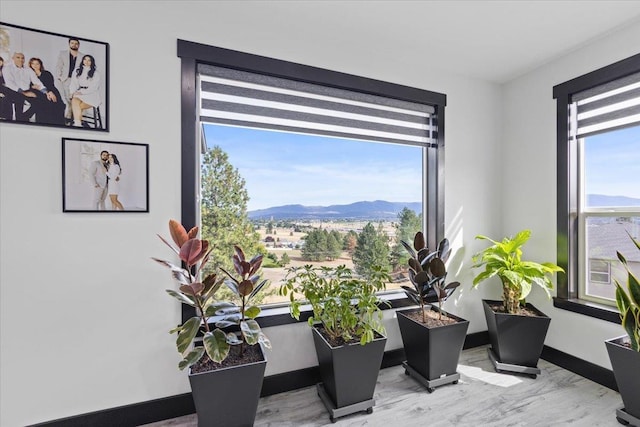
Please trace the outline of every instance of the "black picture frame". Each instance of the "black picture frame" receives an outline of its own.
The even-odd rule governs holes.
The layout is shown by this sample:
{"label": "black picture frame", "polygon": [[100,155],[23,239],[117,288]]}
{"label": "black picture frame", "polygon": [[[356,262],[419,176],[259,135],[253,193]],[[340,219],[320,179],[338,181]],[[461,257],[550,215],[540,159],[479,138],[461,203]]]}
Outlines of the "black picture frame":
{"label": "black picture frame", "polygon": [[[0,123],[11,123],[36,126],[64,127],[72,129],[109,132],[109,43],[88,39],[76,34],[61,34],[0,22],[0,56],[3,62],[0,83]],[[77,71],[83,62],[84,56],[91,56],[96,69],[91,73],[91,67],[86,67],[85,73],[78,75]],[[71,45],[78,42],[78,55],[74,65],[70,58]],[[44,71],[38,77],[31,66],[37,67],[38,58]],[[72,113],[74,102],[67,97],[74,95],[70,91],[74,92],[78,108]],[[24,58],[23,66],[18,67],[20,53]]]}
{"label": "black picture frame", "polygon": [[[62,138],[62,212],[124,213],[131,212],[149,212],[149,144],[95,140],[76,138]],[[101,158],[103,151],[116,155],[117,162],[111,163],[107,169]],[[118,209],[116,201],[121,204],[122,210]],[[117,197],[113,198],[112,188]],[[115,163],[120,163],[116,169]]]}

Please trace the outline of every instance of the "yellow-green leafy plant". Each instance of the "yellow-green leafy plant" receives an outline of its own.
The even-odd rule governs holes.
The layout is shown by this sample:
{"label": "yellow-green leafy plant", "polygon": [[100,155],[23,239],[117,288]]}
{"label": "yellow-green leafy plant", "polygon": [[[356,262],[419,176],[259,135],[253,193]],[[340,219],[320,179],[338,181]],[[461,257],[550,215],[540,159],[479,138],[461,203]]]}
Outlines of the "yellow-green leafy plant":
{"label": "yellow-green leafy plant", "polygon": [[532,290],[532,285],[537,284],[545,291],[550,299],[553,288],[551,277],[555,272],[565,272],[562,268],[552,263],[540,263],[522,260],[522,247],[529,239],[531,235],[531,230],[522,230],[513,237],[507,237],[499,242],[479,234],[475,239],[487,240],[494,244],[472,256],[473,268],[484,267],[485,269],[474,278],[473,283],[474,288],[487,279],[497,276],[501,279],[503,291],[502,298],[505,311],[511,314],[518,314],[521,305]]}
{"label": "yellow-green leafy plant", "polygon": [[[320,322],[333,343],[348,343],[357,338],[362,346],[374,340],[376,332],[384,334],[385,330],[382,320],[382,312],[379,306],[382,302],[375,293],[384,289],[391,276],[379,266],[373,266],[370,275],[366,280],[355,275],[352,270],[344,265],[333,267],[307,265],[300,267],[292,267],[288,269],[285,283],[280,288],[280,295],[289,295],[291,316],[300,319],[300,307],[304,304],[310,304],[314,314],[307,320],[310,326]],[[306,301],[298,299],[301,295]]]}
{"label": "yellow-green leafy plant", "polygon": [[[628,278],[626,287],[628,291],[625,291],[624,286],[616,279],[614,279],[616,286],[616,302],[619,309],[623,327],[630,339],[630,343],[633,350],[640,352],[640,283],[637,277],[632,273],[625,257],[618,251],[617,256],[626,269]],[[636,247],[640,250],[640,242],[630,236]]]}
{"label": "yellow-green leafy plant", "polygon": [[[207,240],[197,239],[198,227],[194,227],[187,232],[184,226],[172,218],[169,223],[170,234],[175,246],[159,235],[160,239],[176,253],[184,265],[179,267],[168,261],[151,258],[171,270],[174,279],[180,284],[178,290],[169,289],[165,291],[180,302],[196,309],[196,314],[181,325],[169,331],[177,334],[176,347],[182,358],[178,366],[181,370],[200,361],[205,354],[214,362],[220,363],[228,357],[231,346],[239,345],[241,355],[246,345],[254,345],[260,342],[267,348],[271,348],[270,342],[261,330],[255,319],[260,313],[260,308],[251,304],[251,300],[267,284],[266,280],[261,281],[258,273],[262,260],[262,254],[247,260],[240,246],[234,246],[233,263],[237,278],[223,270],[228,277],[227,281],[218,277],[216,273],[209,274],[201,280],[201,273],[208,261],[212,248]],[[215,299],[215,294],[224,282],[239,298],[241,305]],[[241,333],[225,332],[220,328],[238,326]],[[198,332],[202,332],[202,346],[194,346]],[[214,317],[216,329],[212,329],[209,322]]]}

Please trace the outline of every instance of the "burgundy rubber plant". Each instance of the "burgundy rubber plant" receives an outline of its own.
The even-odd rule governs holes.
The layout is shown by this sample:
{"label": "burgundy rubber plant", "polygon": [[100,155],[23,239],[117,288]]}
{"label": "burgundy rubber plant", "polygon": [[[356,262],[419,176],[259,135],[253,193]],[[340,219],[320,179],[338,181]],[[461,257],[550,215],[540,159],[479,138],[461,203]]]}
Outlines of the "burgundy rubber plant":
{"label": "burgundy rubber plant", "polygon": [[420,306],[423,318],[422,322],[426,324],[426,315],[425,306],[428,305],[428,300],[435,296],[438,302],[439,314],[438,319],[442,320],[442,304],[454,291],[461,284],[457,282],[452,282],[445,284],[447,273],[445,264],[449,257],[451,252],[448,240],[443,238],[435,251],[429,252],[423,233],[419,230],[414,237],[413,247],[404,241],[400,241],[411,256],[408,261],[409,269],[409,277],[413,287],[403,285],[402,288],[409,299]]}
{"label": "burgundy rubber plant", "polygon": [[[268,280],[260,280],[259,270],[262,262],[262,254],[247,260],[243,251],[239,246],[234,246],[233,263],[237,278],[223,270],[229,279],[224,280],[215,273],[210,274],[200,280],[201,273],[209,260],[212,248],[208,241],[198,238],[198,227],[193,227],[187,232],[184,226],[172,218],[169,223],[169,229],[174,245],[159,235],[157,236],[177,254],[184,266],[178,266],[168,261],[152,258],[157,262],[171,270],[173,278],[179,283],[178,290],[167,289],[166,292],[180,302],[196,308],[196,314],[181,325],[171,330],[170,333],[177,333],[176,346],[182,358],[178,366],[181,370],[198,362],[206,355],[214,362],[220,363],[228,357],[232,346],[240,345],[240,355],[244,352],[245,346],[261,343],[268,348],[272,346],[255,319],[260,314],[260,307],[250,305],[251,300],[266,284]],[[240,300],[240,306],[228,301],[216,301],[215,294],[224,282]],[[226,332],[221,329],[231,326],[239,326],[240,334]],[[194,346],[199,331],[202,332],[202,346]],[[215,330],[210,323],[211,319],[215,321]]]}

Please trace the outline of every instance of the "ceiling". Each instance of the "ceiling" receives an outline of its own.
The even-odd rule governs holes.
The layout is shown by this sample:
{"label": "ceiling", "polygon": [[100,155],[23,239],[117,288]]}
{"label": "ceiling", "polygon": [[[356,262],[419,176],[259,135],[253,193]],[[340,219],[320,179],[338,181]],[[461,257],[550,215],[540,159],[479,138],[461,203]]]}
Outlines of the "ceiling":
{"label": "ceiling", "polygon": [[434,67],[485,80],[502,83],[522,75],[569,52],[628,25],[640,22],[640,0],[570,1],[553,0],[539,1],[418,1],[328,1],[273,1],[268,3],[271,11],[276,8],[285,25],[312,43],[328,43],[327,38],[334,38],[335,49],[349,49],[360,52],[364,50],[390,61],[397,61],[401,64],[411,65],[411,58],[427,57]]}

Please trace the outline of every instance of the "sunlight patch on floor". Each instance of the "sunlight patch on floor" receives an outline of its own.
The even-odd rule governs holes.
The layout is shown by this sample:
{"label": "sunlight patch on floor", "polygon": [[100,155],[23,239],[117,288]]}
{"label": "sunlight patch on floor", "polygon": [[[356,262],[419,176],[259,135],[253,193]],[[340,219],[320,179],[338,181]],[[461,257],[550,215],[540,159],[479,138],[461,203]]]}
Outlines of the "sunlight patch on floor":
{"label": "sunlight patch on floor", "polygon": [[468,377],[490,384],[506,388],[523,382],[522,380],[512,375],[501,374],[493,372],[489,372],[477,367],[470,366],[459,364],[458,367],[458,372]]}

